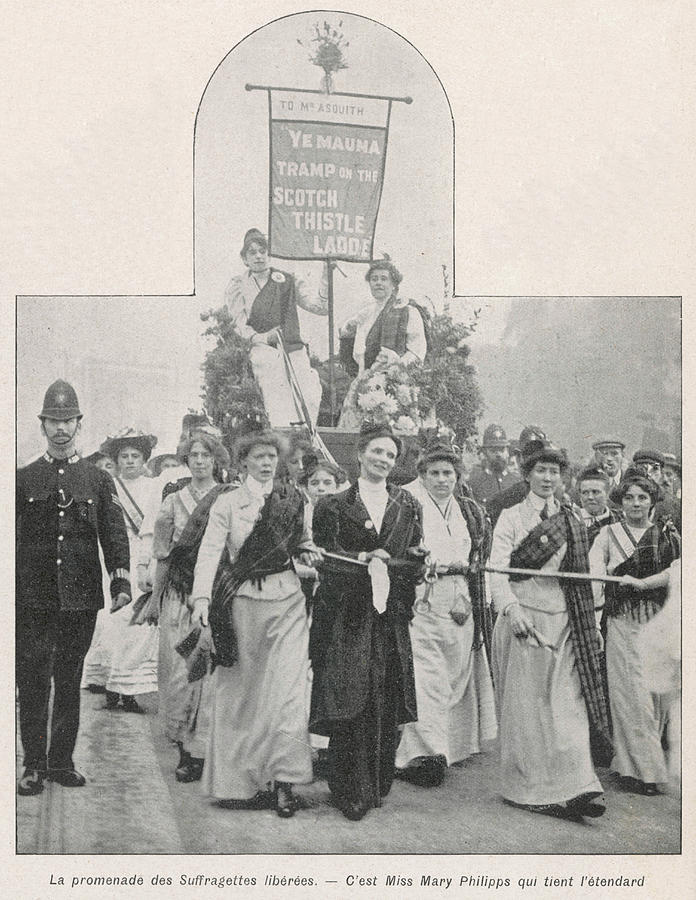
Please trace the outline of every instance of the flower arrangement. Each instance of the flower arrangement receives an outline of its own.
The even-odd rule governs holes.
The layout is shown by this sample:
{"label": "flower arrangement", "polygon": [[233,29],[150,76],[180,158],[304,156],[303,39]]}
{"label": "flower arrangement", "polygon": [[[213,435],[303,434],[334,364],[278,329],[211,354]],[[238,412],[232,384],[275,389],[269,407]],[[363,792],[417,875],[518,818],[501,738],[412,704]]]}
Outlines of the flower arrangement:
{"label": "flower arrangement", "polygon": [[388,424],[396,434],[403,435],[417,434],[421,420],[418,404],[418,390],[414,384],[410,366],[378,357],[374,365],[357,380],[353,397],[354,410],[361,422],[373,424]]}
{"label": "flower arrangement", "polygon": [[[325,88],[330,92],[332,84],[332,76],[336,71],[349,67],[344,56],[344,51],[349,45],[341,31],[331,26],[328,21],[324,21],[322,29],[316,22],[313,29],[314,33],[309,45],[297,38],[298,44],[306,49],[310,50],[309,61],[313,64],[323,69],[325,74]],[[343,23],[341,19],[338,27],[341,28]]]}

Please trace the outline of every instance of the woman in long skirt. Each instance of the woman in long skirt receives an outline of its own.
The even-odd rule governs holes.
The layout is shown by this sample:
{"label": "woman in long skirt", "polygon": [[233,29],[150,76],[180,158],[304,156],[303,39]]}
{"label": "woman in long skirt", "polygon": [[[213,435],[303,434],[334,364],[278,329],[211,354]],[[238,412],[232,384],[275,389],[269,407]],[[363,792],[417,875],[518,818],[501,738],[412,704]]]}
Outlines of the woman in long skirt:
{"label": "woman in long skirt", "polygon": [[[605,756],[611,752],[599,660],[599,642],[590,587],[577,594],[552,577],[534,577],[513,581],[508,574],[492,574],[489,584],[498,615],[493,635],[493,671],[499,720],[501,792],[507,803],[536,812],[562,817],[599,816],[605,811],[601,785],[594,770],[590,734],[603,738]],[[587,568],[586,541],[582,525],[569,510],[562,510],[554,496],[567,461],[562,452],[537,440],[525,445],[521,469],[530,489],[525,501],[501,513],[494,531],[490,562],[493,568],[519,567],[555,573],[564,566],[577,572]]]}
{"label": "woman in long skirt", "polygon": [[[131,625],[133,610],[125,607],[105,621],[102,642],[108,657],[108,673],[106,681],[106,709],[115,709],[121,703],[124,710],[131,712],[143,712],[134,696],[157,691],[158,626],[154,624]],[[101,449],[112,457],[118,468],[114,477],[129,540],[131,559],[131,581],[133,598],[139,597],[138,565],[149,560],[151,549],[150,538],[139,534],[143,521],[159,503],[156,484],[144,474],[144,467],[157,441],[156,437],[129,428],[104,442]]]}
{"label": "woman in long skirt", "polygon": [[370,808],[379,807],[393,783],[398,725],[416,719],[413,667],[408,626],[415,597],[415,582],[420,568],[409,557],[409,550],[421,547],[421,505],[404,489],[385,483],[400,451],[400,443],[387,427],[363,428],[359,442],[360,478],[346,490],[320,500],[314,510],[313,529],[316,545],[348,561],[326,557],[313,611],[311,649],[314,676],[310,725],[312,732],[330,736],[330,789],[340,810],[349,820],[361,820]]}
{"label": "woman in long skirt", "polygon": [[[590,565],[593,573],[623,575],[626,584],[607,584],[604,591],[607,620],[606,655],[609,695],[615,751],[611,766],[625,781],[627,787],[636,792],[651,795],[659,792],[658,785],[668,782],[667,763],[661,740],[667,720],[667,704],[664,696],[652,691],[646,676],[643,656],[639,648],[644,627],[664,605],[667,594],[666,586],[647,589],[638,581],[665,571],[679,555],[679,540],[674,530],[668,522],[650,523],[650,514],[658,498],[659,489],[656,483],[639,468],[630,467],[612,494],[612,501],[621,503],[625,520],[602,528],[590,551]],[[597,601],[601,602],[602,584],[595,588]]]}
{"label": "woman in long skirt", "polygon": [[[196,506],[216,485],[214,474],[216,463],[218,470],[229,467],[229,455],[220,442],[206,433],[196,432],[179,449],[179,457],[191,473],[190,481],[165,497],[152,526],[152,554],[157,563],[153,581],[153,601],[160,609],[159,618],[160,634],[158,672],[159,694],[159,712],[164,722],[166,737],[178,746],[179,761],[175,774],[178,781],[187,782],[199,779],[202,773],[205,741],[205,728],[201,727],[206,719],[206,711],[200,703],[208,685],[206,677],[189,683],[186,662],[175,648],[191,632],[191,612],[186,593],[168,575],[171,554]],[[148,523],[143,523],[143,531],[148,532]]]}
{"label": "woman in long skirt", "polygon": [[280,817],[292,817],[298,806],[292,787],[313,780],[305,703],[308,632],[305,598],[291,559],[297,555],[307,566],[318,563],[305,518],[304,499],[295,484],[274,482],[280,443],[272,432],[260,432],[241,439],[236,454],[247,476],[241,486],[221,494],[212,506],[198,555],[194,576],[192,624],[210,625],[214,642],[216,667],[212,676],[211,724],[202,782],[203,790],[221,805],[230,808],[257,808],[269,805],[269,785],[273,803]]}
{"label": "woman in long skirt", "polygon": [[425,449],[418,463],[419,478],[405,487],[422,503],[424,542],[440,573],[434,582],[418,584],[413,618],[410,628],[414,662],[418,721],[404,725],[396,759],[399,777],[423,786],[433,786],[441,784],[448,766],[479,752],[484,741],[495,739],[497,732],[493,688],[483,636],[484,628],[483,617],[491,615],[486,603],[483,575],[469,571],[469,563],[484,563],[490,533],[483,510],[475,501],[454,493],[461,470],[459,456],[450,446],[436,442]]}

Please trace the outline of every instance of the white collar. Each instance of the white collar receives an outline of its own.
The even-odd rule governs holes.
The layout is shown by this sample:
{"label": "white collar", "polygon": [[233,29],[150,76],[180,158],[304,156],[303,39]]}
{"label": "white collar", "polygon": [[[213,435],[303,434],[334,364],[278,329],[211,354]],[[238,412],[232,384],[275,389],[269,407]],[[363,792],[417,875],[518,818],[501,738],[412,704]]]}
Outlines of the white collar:
{"label": "white collar", "polygon": [[56,462],[57,463],[64,463],[73,464],[79,461],[80,457],[77,453],[72,453],[74,454],[67,458],[58,458],[51,456],[47,450],[43,456],[44,460],[50,463]]}
{"label": "white collar", "polygon": [[249,492],[254,496],[259,498],[266,496],[271,492],[273,485],[273,479],[270,479],[262,483],[251,476],[247,476],[244,482]]}
{"label": "white collar", "polygon": [[387,493],[386,481],[378,482],[373,482],[359,476],[358,481],[358,488],[361,495],[370,494],[375,496],[385,494]]}
{"label": "white collar", "polygon": [[557,510],[558,505],[553,494],[548,498],[542,498],[530,490],[527,496],[529,504],[538,512],[540,512],[546,507],[550,515]]}

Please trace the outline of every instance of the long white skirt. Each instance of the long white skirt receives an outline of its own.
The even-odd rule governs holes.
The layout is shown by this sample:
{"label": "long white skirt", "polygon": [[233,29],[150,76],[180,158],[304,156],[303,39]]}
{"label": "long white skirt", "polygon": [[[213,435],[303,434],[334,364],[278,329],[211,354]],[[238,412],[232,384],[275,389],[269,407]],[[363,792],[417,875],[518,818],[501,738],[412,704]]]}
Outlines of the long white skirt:
{"label": "long white skirt", "polygon": [[414,664],[418,721],[405,725],[397,752],[396,762],[397,768],[405,768],[418,757],[444,755],[450,765],[481,751],[481,742],[495,738],[497,730],[493,689],[485,648],[472,650],[474,623],[471,614],[462,627],[455,623],[448,613],[449,601],[441,609],[433,602],[430,610],[416,613],[411,623],[410,632]]}
{"label": "long white skirt", "polygon": [[[105,615],[101,642],[103,649],[103,658],[108,661],[108,675],[105,689],[119,694],[132,695],[148,693],[157,691],[157,675],[159,632],[157,625],[144,624],[131,626],[130,621],[133,614],[133,604],[129,605],[112,614]],[[138,548],[135,542],[131,542],[131,592],[134,603],[140,594],[137,582],[137,556]]]}
{"label": "long white skirt", "polygon": [[560,804],[586,792],[603,791],[591,759],[588,718],[576,667],[566,612],[548,613],[524,607],[524,612],[539,632],[554,646],[554,650],[534,646],[515,637],[507,617],[499,615],[493,633],[493,669],[500,731],[501,793],[506,800],[525,805]]}
{"label": "long white skirt", "polygon": [[[250,360],[254,376],[262,393],[265,407],[271,428],[286,427],[301,420],[301,415],[297,412],[281,351],[266,344],[256,344],[250,350]],[[308,353],[305,347],[288,353],[298,384],[302,392],[312,423],[316,423],[322,396],[322,390],[318,372],[311,367]]]}
{"label": "long white skirt", "polygon": [[308,738],[305,696],[307,679],[308,631],[304,593],[299,589],[285,600],[254,600],[238,596],[233,599],[233,619],[239,650],[239,659],[232,667],[217,667],[211,676],[212,695],[210,732],[202,781],[203,792],[217,799],[249,799],[274,780],[298,784],[309,783],[312,779],[311,751]]}
{"label": "long white skirt", "polygon": [[639,638],[645,626],[626,615],[608,619],[606,647],[607,674],[615,753],[611,767],[621,775],[633,777],[647,783],[663,783],[668,781],[666,756],[661,744],[661,734],[667,720],[669,697],[651,692],[646,682],[645,663],[640,647]]}

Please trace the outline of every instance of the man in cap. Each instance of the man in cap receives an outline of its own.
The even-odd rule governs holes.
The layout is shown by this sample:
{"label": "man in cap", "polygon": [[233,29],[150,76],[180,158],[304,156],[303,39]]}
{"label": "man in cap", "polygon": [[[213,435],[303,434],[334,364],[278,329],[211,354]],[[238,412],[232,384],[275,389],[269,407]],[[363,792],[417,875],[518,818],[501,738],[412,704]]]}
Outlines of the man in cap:
{"label": "man in cap", "polygon": [[681,485],[680,481],[681,475],[681,466],[675,454],[668,452],[664,452],[663,482],[663,486],[666,492],[670,493],[675,499],[679,500],[681,496]]}
{"label": "man in cap", "polygon": [[619,439],[611,437],[608,437],[597,440],[591,445],[594,452],[594,460],[595,464],[604,470],[609,478],[609,492],[620,484],[622,475],[624,443]]}
{"label": "man in cap", "polygon": [[[523,501],[527,494],[528,490],[527,482],[521,478],[509,487],[491,497],[485,507],[491,522],[494,528],[502,509],[510,508]],[[546,433],[537,425],[528,425],[523,428],[517,441],[518,453],[520,460],[519,465],[521,469],[521,458],[527,444],[532,441],[547,441]]]}
{"label": "man in cap", "polygon": [[509,442],[501,425],[490,424],[484,432],[482,447],[482,460],[480,465],[474,467],[469,477],[469,487],[474,499],[480,503],[485,504],[494,496],[519,481],[519,477],[508,470],[509,452]]}
{"label": "man in cap", "polygon": [[[24,752],[24,772],[17,788],[20,795],[40,794],[45,778],[67,787],[81,787],[86,780],[74,767],[72,756],[79,725],[80,682],[84,657],[90,645],[98,611],[103,605],[102,573],[99,558],[100,544],[109,575],[113,612],[130,603],[128,540],[112,477],[77,456],[74,448],[83,418],[73,386],[59,379],[48,388],[39,417],[48,449],[43,456],[17,472],[16,501],[16,650],[21,734]],[[54,684],[50,745],[47,749],[48,715],[51,678]]]}

